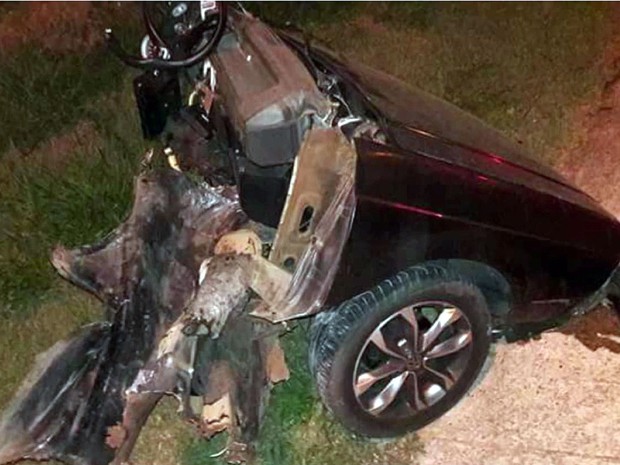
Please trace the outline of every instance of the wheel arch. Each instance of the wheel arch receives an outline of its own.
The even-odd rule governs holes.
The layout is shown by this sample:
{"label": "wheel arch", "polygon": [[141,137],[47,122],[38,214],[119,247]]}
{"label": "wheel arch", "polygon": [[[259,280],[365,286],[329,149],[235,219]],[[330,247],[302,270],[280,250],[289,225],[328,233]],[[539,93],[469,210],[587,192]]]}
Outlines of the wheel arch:
{"label": "wheel arch", "polygon": [[512,306],[513,300],[512,290],[510,285],[506,278],[495,268],[487,264],[477,261],[461,259],[442,259],[425,262],[421,265],[431,265],[435,264],[452,270],[468,280],[478,287],[485,298],[489,311],[494,318],[503,318],[508,314]]}

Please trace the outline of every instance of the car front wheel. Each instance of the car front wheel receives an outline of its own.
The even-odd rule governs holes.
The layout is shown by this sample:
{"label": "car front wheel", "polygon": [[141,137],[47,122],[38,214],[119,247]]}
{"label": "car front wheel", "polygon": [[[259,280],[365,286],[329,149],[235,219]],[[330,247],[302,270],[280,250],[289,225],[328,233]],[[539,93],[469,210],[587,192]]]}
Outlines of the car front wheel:
{"label": "car front wheel", "polygon": [[347,427],[358,434],[373,437],[393,437],[421,428],[445,413],[465,395],[478,376],[488,355],[490,346],[489,315],[485,299],[478,288],[452,271],[436,265],[412,267],[383,282],[373,289],[349,300],[335,309],[317,316],[312,327],[310,363],[323,404]]}

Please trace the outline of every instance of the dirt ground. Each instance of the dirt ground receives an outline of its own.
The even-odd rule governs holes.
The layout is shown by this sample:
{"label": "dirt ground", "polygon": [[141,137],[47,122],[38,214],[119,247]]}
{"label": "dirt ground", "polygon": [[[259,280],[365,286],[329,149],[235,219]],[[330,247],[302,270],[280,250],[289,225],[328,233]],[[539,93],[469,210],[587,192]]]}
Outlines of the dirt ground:
{"label": "dirt ground", "polygon": [[564,148],[564,153],[557,158],[561,161],[556,168],[580,188],[598,200],[613,214],[620,217],[620,169],[618,163],[620,156],[620,5],[614,5],[612,23],[614,27],[612,39],[606,48],[604,59],[605,80],[597,100],[577,110],[574,117],[573,129],[575,133],[574,142],[571,146]]}
{"label": "dirt ground", "polygon": [[544,334],[541,338],[524,344],[498,345],[491,369],[478,387],[454,409],[438,421],[419,433],[425,452],[420,461],[420,465],[577,465],[604,465],[620,463],[620,444],[613,439],[620,436],[620,411],[616,407],[620,392],[620,381],[616,378],[620,368],[620,325],[613,310],[602,308],[572,324],[570,330]]}

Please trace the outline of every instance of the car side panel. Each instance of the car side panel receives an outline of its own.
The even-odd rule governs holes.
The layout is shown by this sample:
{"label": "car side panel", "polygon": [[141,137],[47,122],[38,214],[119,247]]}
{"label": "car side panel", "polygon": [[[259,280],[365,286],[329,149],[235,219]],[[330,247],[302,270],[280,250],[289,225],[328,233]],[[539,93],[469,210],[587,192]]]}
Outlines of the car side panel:
{"label": "car side panel", "polygon": [[406,153],[396,147],[358,139],[357,148],[359,154],[357,187],[358,205],[354,226],[342,260],[330,301],[340,301],[371,287],[383,279],[409,266],[425,261],[441,259],[467,259],[487,264],[501,272],[511,285],[516,315],[523,320],[537,319],[534,314],[541,304],[551,301],[565,307],[592,292],[602,285],[616,265],[618,252],[613,240],[617,230],[615,220],[546,194],[460,166],[448,163],[417,153]]}

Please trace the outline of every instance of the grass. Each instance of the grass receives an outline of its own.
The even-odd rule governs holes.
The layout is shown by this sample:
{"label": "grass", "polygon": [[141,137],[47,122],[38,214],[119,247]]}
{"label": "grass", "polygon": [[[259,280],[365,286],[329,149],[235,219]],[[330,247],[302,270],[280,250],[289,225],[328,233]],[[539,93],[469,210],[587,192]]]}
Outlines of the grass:
{"label": "grass", "polygon": [[83,119],[93,102],[102,94],[118,90],[123,83],[117,76],[124,74],[120,63],[98,51],[89,54],[85,56],[67,55],[60,60],[55,56],[35,48],[25,48],[8,60],[0,62],[0,119],[4,122],[0,128],[0,153],[11,147],[19,149],[27,149],[45,140],[59,131]]}
{"label": "grass", "polygon": [[83,293],[72,289],[68,286],[59,286],[52,298],[40,305],[37,310],[19,317],[6,318],[0,318],[0,364],[3,368],[0,386],[0,406],[9,401],[12,394],[21,383],[32,365],[37,354],[46,350],[59,340],[66,338],[77,328],[94,320],[98,316],[99,305]]}
{"label": "grass", "polygon": [[[101,95],[120,90],[124,83],[123,77],[129,74],[123,64],[109,53],[102,43],[87,49],[87,53],[74,54],[40,48],[38,42],[26,43],[8,52],[0,49],[0,148],[0,155],[12,146],[25,152],[62,130],[75,124],[92,111],[92,105]],[[98,20],[86,24],[94,28],[102,28],[94,34],[103,35],[103,24],[119,24],[115,30],[124,43],[137,43],[140,27],[138,17],[133,10],[119,7],[116,11],[111,5],[100,4],[93,6],[93,14]],[[64,35],[79,42],[80,38],[70,24],[59,24],[54,34]],[[22,10],[15,13],[28,14],[24,5],[8,5],[6,9]],[[57,13],[59,21],[64,16]]]}
{"label": "grass", "polygon": [[139,128],[132,110],[132,101],[126,92],[112,93],[91,103],[81,115],[94,119],[98,140],[79,141],[61,156],[67,161],[60,174],[56,166],[43,163],[25,163],[18,160],[6,160],[0,167],[1,202],[0,211],[3,227],[0,233],[0,294],[3,298],[0,314],[18,311],[37,301],[57,280],[48,262],[49,251],[58,243],[75,246],[94,241],[121,222],[127,212],[131,199],[133,175],[137,172],[139,156],[146,148],[139,136]]}
{"label": "grass", "polygon": [[[92,242],[122,221],[131,202],[132,178],[147,144],[143,143],[131,92],[131,71],[124,69],[100,47],[84,55],[56,54],[26,45],[0,60],[0,285],[0,361],[3,367],[0,401],[4,405],[31,365],[35,355],[99,314],[98,304],[59,280],[47,262],[50,249],[59,241],[70,246]],[[556,148],[570,139],[572,111],[595,93],[601,85],[601,56],[609,28],[604,16],[607,5],[595,3],[558,4],[416,3],[282,3],[249,4],[249,8],[281,24],[291,20],[321,41],[352,58],[384,70],[467,109],[530,146],[540,159],[553,163]],[[354,438],[330,418],[318,404],[307,365],[305,327],[301,327],[283,339],[293,378],[275,387],[259,444],[259,461],[266,465],[360,463],[414,464],[422,449],[414,434],[392,443],[371,443]],[[177,420],[174,401],[166,401],[152,414],[136,451],[136,464],[171,465],[200,465],[220,462],[207,456],[220,450],[222,438],[210,443],[194,438],[191,429]],[[134,23],[120,31],[125,38],[135,37]]]}
{"label": "grass", "polygon": [[[26,310],[36,304],[57,280],[48,263],[49,251],[58,243],[74,246],[93,241],[118,224],[127,212],[131,200],[132,177],[136,172],[140,156],[147,144],[142,141],[131,91],[131,73],[100,45],[85,55],[57,53],[26,44],[8,54],[0,54],[0,222],[3,226],[0,230],[0,315]],[[132,15],[128,15],[119,31],[123,38],[135,37],[136,24]],[[99,11],[105,19],[111,13],[102,6]],[[80,127],[91,129],[80,135]]]}
{"label": "grass", "polygon": [[[351,434],[329,416],[317,399],[313,387],[313,381],[307,365],[307,335],[305,326],[299,326],[293,334],[286,335],[284,346],[292,374],[291,380],[274,388],[273,397],[259,441],[259,455],[263,465],[301,464],[306,465],[316,465],[352,463],[358,464],[387,463],[402,465],[414,463],[410,459],[420,452],[421,447],[415,435],[410,435],[393,442],[369,442]],[[400,452],[404,445],[411,453],[406,456]]]}

